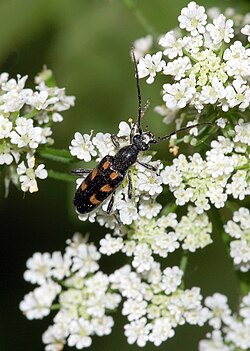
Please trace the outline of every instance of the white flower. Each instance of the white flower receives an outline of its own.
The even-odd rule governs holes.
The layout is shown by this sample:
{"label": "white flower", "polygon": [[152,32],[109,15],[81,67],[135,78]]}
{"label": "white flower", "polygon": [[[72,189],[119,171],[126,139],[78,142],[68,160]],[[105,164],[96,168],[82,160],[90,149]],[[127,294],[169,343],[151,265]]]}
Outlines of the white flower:
{"label": "white flower", "polygon": [[209,338],[210,339],[205,339],[200,341],[199,344],[199,351],[232,351],[232,347],[227,345],[224,341],[222,336],[222,332],[218,330],[214,330],[212,333],[207,335]]}
{"label": "white flower", "polygon": [[43,130],[41,127],[34,127],[33,124],[33,120],[24,118],[25,117],[20,117],[16,119],[16,124],[15,129],[10,132],[9,136],[11,139],[11,143],[16,144],[20,148],[27,146],[28,146],[33,149],[37,149],[38,145],[46,142],[46,140],[44,141],[42,136]]}
{"label": "white flower", "polygon": [[92,333],[93,329],[91,323],[87,320],[82,317],[77,320],[73,320],[70,324],[69,328],[70,334],[67,341],[69,346],[74,346],[78,349],[81,349],[85,347],[89,347],[91,345],[92,341],[91,337],[90,336]]}
{"label": "white flower", "polygon": [[128,315],[128,319],[129,321],[136,320],[140,318],[146,314],[147,308],[147,302],[143,300],[142,301],[138,301],[133,299],[129,299],[124,302],[122,312],[123,315]]}
{"label": "white flower", "polygon": [[220,14],[217,18],[213,20],[213,24],[207,24],[206,29],[209,32],[212,39],[215,45],[220,44],[223,40],[227,43],[231,42],[230,41],[234,36],[233,24],[234,24],[233,20],[230,19],[226,20],[226,17],[222,14]]}
{"label": "white flower", "polygon": [[250,146],[250,123],[244,123],[244,119],[240,119],[235,127],[235,136],[233,140],[235,142],[240,142],[244,144],[246,144]]}
{"label": "white flower", "polygon": [[159,346],[162,342],[168,340],[166,339],[171,338],[173,337],[175,333],[170,322],[170,319],[168,318],[157,318],[152,325],[152,330],[150,334],[149,335],[149,340],[154,343],[155,346]]}
{"label": "white flower", "polygon": [[[111,139],[111,135],[108,133],[99,133],[101,132],[97,133],[95,137],[93,137],[92,141],[93,145],[95,145],[98,150],[99,154],[99,157],[97,158],[97,162],[98,161],[102,160],[100,159],[107,155],[114,155],[115,153],[115,148],[113,143]],[[96,156],[96,153],[92,153],[92,156]]]}
{"label": "white flower", "polygon": [[111,235],[110,234],[106,234],[105,238],[101,239],[100,242],[100,247],[99,251],[103,254],[110,255],[115,253],[121,250],[123,246],[123,239],[119,237],[117,238],[111,237]]}
{"label": "white flower", "polygon": [[203,86],[200,95],[200,101],[205,104],[214,104],[216,103],[218,99],[222,99],[225,98],[226,94],[226,91],[223,84],[217,79],[219,78],[213,78],[211,81],[211,85],[207,85]]}
{"label": "white flower", "polygon": [[19,153],[11,149],[11,144],[4,141],[0,142],[0,165],[5,164],[10,165],[15,157],[16,162],[18,162],[20,155]]}
{"label": "white flower", "polygon": [[139,215],[143,217],[145,216],[148,219],[152,219],[152,218],[157,216],[159,213],[162,207],[162,205],[158,203],[155,202],[149,203],[146,201],[145,202],[141,202],[139,206]]}
{"label": "white flower", "polygon": [[128,225],[132,223],[134,221],[138,219],[138,214],[137,209],[133,201],[128,201],[120,200],[117,204],[116,208],[119,210],[120,219],[123,224]]}
{"label": "white flower", "polygon": [[184,77],[185,77],[187,71],[192,67],[189,57],[184,56],[186,57],[180,57],[177,59],[171,62],[168,62],[166,66],[164,67],[163,72],[166,75],[173,75],[175,80],[179,80]]}
{"label": "white flower", "polygon": [[51,256],[51,265],[52,267],[50,273],[51,277],[53,277],[58,280],[61,280],[66,277],[70,275],[70,271],[71,261],[70,257],[67,255],[62,256],[61,252],[57,251],[55,252],[53,252]]}
{"label": "white flower", "polygon": [[177,56],[182,56],[183,54],[183,47],[184,49],[186,43],[185,42],[182,38],[177,39],[175,36],[173,31],[169,31],[171,32],[167,32],[164,36],[160,38],[159,43],[164,49],[163,54],[167,56],[168,56],[169,59],[172,59],[176,57]]}
{"label": "white flower", "polygon": [[39,92],[35,92],[30,96],[28,98],[26,102],[27,104],[32,106],[33,107],[38,110],[43,110],[47,108],[50,104],[53,104],[57,102],[59,100],[55,97],[51,98],[48,98],[48,91],[42,90],[44,91]]}
{"label": "white flower", "polygon": [[42,338],[43,343],[48,345],[45,347],[45,351],[61,351],[63,348],[66,341],[67,331],[67,329],[63,323],[58,323],[51,326],[49,326],[47,330],[43,333]]}
{"label": "white flower", "polygon": [[143,172],[145,173],[138,172],[137,177],[137,186],[139,190],[143,192],[144,191],[148,193],[149,193],[150,196],[152,196],[156,194],[160,194],[161,193],[163,189],[161,185],[162,181],[161,182],[161,177],[156,174],[157,173],[149,172]]}
{"label": "white flower", "polygon": [[147,320],[144,316],[143,318],[133,321],[129,324],[125,325],[124,330],[125,328],[125,336],[127,337],[129,345],[130,344],[132,344],[136,342],[139,347],[144,347],[148,341],[148,337],[151,326],[150,324],[147,324]]}
{"label": "white flower", "polygon": [[234,169],[234,166],[232,158],[221,153],[221,150],[218,154],[217,150],[213,149],[211,151],[207,151],[206,156],[207,154],[207,171],[210,173],[213,178],[217,178],[220,176],[224,175],[228,175],[232,173]]}
{"label": "white flower", "polygon": [[230,254],[237,268],[244,272],[248,271],[250,268],[250,239],[249,235],[250,223],[250,212],[248,209],[241,207],[238,211],[234,212],[233,220],[228,221],[226,225],[224,226],[225,232],[229,234],[234,240],[230,242]]}
{"label": "white flower", "polygon": [[108,335],[112,332],[112,328],[114,324],[114,321],[112,317],[110,316],[104,316],[101,318],[93,318],[91,322],[91,324],[93,328],[94,333],[99,336]]}
{"label": "white flower", "polygon": [[86,134],[83,135],[78,132],[74,133],[74,138],[71,142],[71,146],[69,146],[70,152],[72,155],[77,157],[78,159],[83,160],[88,163],[91,159],[91,156],[96,156],[97,154],[92,143],[90,139],[91,137],[90,135]]}
{"label": "white flower", "polygon": [[171,268],[169,267],[164,270],[163,273],[161,284],[161,289],[168,295],[176,291],[177,287],[181,284],[183,275],[183,271],[176,266],[175,266]]}
{"label": "white flower", "polygon": [[19,175],[19,179],[21,184],[21,189],[25,192],[29,191],[31,193],[38,191],[38,188],[36,178],[44,179],[48,176],[48,172],[44,169],[44,164],[40,164],[35,170],[35,157],[30,157],[32,158],[28,158],[27,163],[28,167],[27,168],[23,160],[18,166],[17,169],[17,174]]}
{"label": "white flower", "polygon": [[137,61],[147,53],[150,49],[152,47],[153,41],[152,35],[148,35],[145,37],[143,37],[135,40],[133,44],[133,48],[136,61]]}
{"label": "white flower", "polygon": [[1,115],[0,116],[0,139],[6,138],[10,136],[9,135],[12,129],[12,122],[8,119]]}
{"label": "white flower", "polygon": [[137,64],[139,78],[143,78],[149,75],[149,78],[145,81],[149,84],[153,84],[156,73],[162,71],[162,70],[166,64],[166,63],[162,58],[162,51],[161,53],[160,51],[155,54],[151,56],[152,55],[148,54],[144,58],[140,58],[138,65]]}
{"label": "white flower", "polygon": [[152,250],[147,246],[149,245],[141,243],[143,244],[138,244],[135,249],[133,262],[132,263],[133,267],[140,273],[146,270],[146,271],[150,269],[152,264],[154,260],[152,256]]}
{"label": "white flower", "polygon": [[181,14],[178,18],[179,24],[180,22],[180,27],[181,29],[185,29],[189,32],[190,32],[192,36],[196,36],[200,33],[204,33],[205,31],[205,27],[207,20],[207,16],[205,13],[205,8],[202,6],[197,5],[194,1],[193,1],[189,3],[187,7],[185,7],[181,10]]}
{"label": "white flower", "polygon": [[40,252],[35,252],[32,257],[27,260],[26,265],[28,269],[24,273],[24,279],[27,281],[31,282],[32,284],[36,284],[36,283],[40,285],[44,284],[50,275],[50,271],[52,266],[51,256],[49,253],[45,253],[41,254]]}
{"label": "white flower", "polygon": [[248,36],[248,40],[250,43],[250,25],[248,24],[247,24],[241,29],[241,33],[247,36]]}
{"label": "white flower", "polygon": [[61,286],[53,282],[49,282],[37,288],[33,291],[24,296],[24,300],[20,304],[20,309],[25,315],[29,319],[40,319],[46,316],[50,313],[50,308],[53,301],[57,295],[61,290]]}
{"label": "white flower", "polygon": [[125,137],[129,138],[131,133],[131,129],[128,123],[127,123],[123,121],[119,123],[119,132],[117,133],[117,137]]}
{"label": "white flower", "polygon": [[216,329],[220,329],[222,324],[224,320],[226,321],[228,316],[230,316],[231,312],[231,311],[228,305],[228,301],[226,296],[219,293],[215,293],[214,295],[210,296],[205,299],[205,304],[211,311],[211,315],[208,323]]}
{"label": "white flower", "polygon": [[172,85],[168,83],[163,85],[163,99],[166,103],[166,106],[170,109],[184,108],[190,101],[194,94],[196,90],[193,86],[190,86],[190,82],[189,79],[181,79],[180,82],[172,84]]}
{"label": "white flower", "polygon": [[83,243],[81,243],[76,249],[75,253],[72,259],[73,263],[71,270],[74,272],[78,272],[81,277],[85,277],[88,273],[92,273],[98,270],[99,266],[97,262],[100,258],[101,256],[94,245],[92,244],[87,245]]}

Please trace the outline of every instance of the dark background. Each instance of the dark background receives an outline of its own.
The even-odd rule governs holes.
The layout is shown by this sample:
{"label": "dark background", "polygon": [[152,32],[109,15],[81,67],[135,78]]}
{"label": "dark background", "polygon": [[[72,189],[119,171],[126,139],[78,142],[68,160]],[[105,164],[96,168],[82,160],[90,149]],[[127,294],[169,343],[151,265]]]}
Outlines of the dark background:
{"label": "dark background", "polygon": [[[41,69],[44,63],[53,70],[59,87],[66,87],[67,94],[76,96],[76,106],[64,113],[64,122],[55,125],[54,130],[55,147],[67,149],[75,131],[88,132],[91,130],[116,133],[119,121],[136,115],[137,101],[133,68],[129,56],[130,44],[136,39],[149,34],[140,21],[140,14],[144,17],[157,33],[164,33],[177,25],[177,17],[180,11],[190,1],[153,0],[139,0],[135,10],[129,8],[130,0],[119,1],[91,0],[0,0],[0,64],[1,72],[8,71],[13,77],[18,73],[29,76],[28,85],[33,86],[33,78]],[[50,322],[49,318],[39,321],[28,321],[20,312],[18,306],[24,295],[34,288],[22,279],[27,259],[35,252],[63,250],[65,241],[76,231],[91,232],[91,240],[97,241],[104,232],[96,225],[89,225],[78,220],[72,205],[72,199],[75,185],[49,179],[39,182],[40,192],[33,194],[24,194],[11,187],[8,199],[4,199],[4,189],[2,183],[0,189],[1,212],[0,320],[0,351],[43,350],[41,335]],[[231,263],[226,257],[221,240],[215,231],[213,235],[216,244],[192,255],[187,281],[187,287],[200,286],[205,296],[216,291],[228,294],[233,306],[237,301],[236,279],[231,269]],[[205,331],[196,327],[183,327],[178,329],[175,338],[162,345],[161,350],[176,351],[197,350],[197,341],[205,336]],[[118,318],[112,336],[94,339],[91,349],[96,351],[109,349],[132,350],[140,350],[138,346],[129,346],[123,333],[123,320]],[[223,9],[230,6],[236,7],[238,11],[243,14],[250,10],[249,1],[245,0],[231,1],[200,1],[199,4],[207,7],[218,6]],[[160,102],[159,91],[160,83],[150,87],[143,82],[142,87],[144,102],[150,97],[151,107]],[[157,134],[163,131],[160,118],[149,108],[146,124]],[[103,266],[110,270],[120,265],[118,259],[110,259]],[[70,173],[70,168],[63,165],[53,165],[55,169]],[[157,349],[150,344],[147,350]],[[164,135],[169,131],[165,125]]]}

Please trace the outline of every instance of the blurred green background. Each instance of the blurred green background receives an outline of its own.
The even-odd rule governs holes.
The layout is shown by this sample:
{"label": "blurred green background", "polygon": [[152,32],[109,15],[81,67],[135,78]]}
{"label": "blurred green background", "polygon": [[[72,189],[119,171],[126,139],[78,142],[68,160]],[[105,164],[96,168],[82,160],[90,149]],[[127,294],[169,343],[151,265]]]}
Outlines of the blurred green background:
{"label": "blurred green background", "polygon": [[[59,87],[66,87],[67,95],[76,95],[76,106],[64,114],[64,122],[55,126],[54,131],[55,147],[67,148],[75,131],[87,132],[91,130],[116,133],[118,122],[136,116],[137,100],[133,67],[129,57],[129,51],[134,40],[149,34],[142,22],[142,17],[154,28],[155,32],[161,34],[176,26],[178,13],[190,1],[182,0],[137,0],[135,8],[128,8],[132,1],[126,0],[0,0],[0,62],[1,72],[8,71],[13,77],[18,73],[29,76],[28,84],[33,87],[33,77],[45,64],[53,70]],[[1,237],[0,248],[1,252],[0,321],[0,351],[43,350],[41,335],[50,322],[49,317],[42,321],[27,321],[19,311],[18,305],[24,294],[30,291],[32,287],[23,281],[22,275],[25,268],[25,261],[36,251],[49,251],[62,250],[66,239],[76,231],[91,232],[91,240],[97,241],[103,232],[98,226],[78,221],[72,205],[72,199],[75,185],[48,179],[39,183],[40,191],[35,194],[23,194],[12,187],[8,198],[4,200],[4,191],[1,185]],[[220,241],[214,233],[216,244],[192,256],[192,268],[187,278],[187,286],[197,285],[201,286],[205,295],[211,294],[216,290],[230,295],[232,304],[236,301],[235,296],[236,282]],[[175,337],[159,349],[171,351],[191,351],[197,349],[197,341],[205,335],[205,331],[195,327],[179,328]],[[139,350],[138,346],[128,346],[122,330],[123,320],[117,317],[117,324],[111,337],[94,338],[91,350],[106,350],[119,348],[119,350]],[[218,6],[224,9],[233,5],[242,14],[250,11],[249,0],[213,1],[199,1],[198,3],[207,7]],[[166,134],[168,130],[163,131],[160,118],[154,114],[151,106],[145,118],[147,126],[157,134]],[[158,94],[160,85],[150,86],[142,83],[142,93],[144,102],[150,97],[152,107],[161,101]],[[109,270],[119,266],[119,259],[112,259],[104,262],[104,267]],[[55,165],[54,169],[70,172],[70,168],[60,165]],[[147,350],[158,349],[150,345]]]}

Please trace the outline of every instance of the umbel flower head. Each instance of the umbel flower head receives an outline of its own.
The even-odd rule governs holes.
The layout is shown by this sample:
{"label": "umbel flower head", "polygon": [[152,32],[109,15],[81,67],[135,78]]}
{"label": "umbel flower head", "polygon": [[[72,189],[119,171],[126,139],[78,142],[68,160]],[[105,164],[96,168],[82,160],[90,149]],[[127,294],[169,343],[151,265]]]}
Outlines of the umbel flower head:
{"label": "umbel flower head", "polygon": [[147,77],[146,83],[152,84],[159,71],[172,79],[172,83],[164,83],[163,88],[163,99],[167,115],[171,111],[177,111],[187,106],[192,107],[199,112],[203,111],[210,104],[224,111],[234,108],[244,111],[249,107],[250,101],[249,75],[250,67],[250,48],[245,47],[249,33],[249,25],[245,25],[243,16],[235,23],[232,18],[228,18],[220,12],[216,18],[209,17],[205,12],[205,8],[192,1],[186,7],[182,9],[181,14],[178,18],[179,22],[179,28],[170,31],[160,37],[159,44],[162,49],[155,54],[147,54],[139,59],[138,68],[140,78]]}
{"label": "umbel flower head", "polygon": [[8,192],[9,183],[12,182],[19,187],[25,192],[34,192],[38,190],[36,178],[43,179],[47,177],[47,172],[44,168],[44,164],[38,162],[37,152],[43,146],[53,144],[52,133],[52,124],[63,120],[61,113],[74,105],[74,96],[65,96],[65,90],[52,85],[53,79],[51,71],[45,68],[42,72],[35,77],[36,87],[34,91],[29,88],[25,88],[26,81],[28,76],[21,77],[19,74],[16,79],[9,77],[8,73],[4,73],[0,74],[0,168],[4,173],[5,177],[6,193]]}
{"label": "umbel flower head", "polygon": [[80,234],[76,233],[72,240],[68,240],[65,252],[42,253],[36,252],[27,262],[27,269],[24,274],[25,280],[33,284],[39,284],[34,290],[25,295],[20,304],[20,309],[29,320],[41,319],[56,310],[52,323],[44,333],[42,338],[45,345],[45,350],[62,350],[65,345],[72,346],[78,349],[82,349],[90,346],[94,335],[102,336],[110,334],[114,323],[112,315],[122,301],[122,314],[127,317],[128,322],[124,327],[124,332],[129,344],[137,343],[141,348],[150,342],[157,346],[168,339],[174,336],[176,327],[184,324],[203,325],[210,315],[208,309],[202,306],[202,296],[198,287],[187,289],[181,287],[183,272],[178,266],[168,267],[162,271],[159,263],[155,263],[147,270],[134,271],[128,264],[108,275],[101,271],[98,262],[101,256],[94,244],[86,242]]}

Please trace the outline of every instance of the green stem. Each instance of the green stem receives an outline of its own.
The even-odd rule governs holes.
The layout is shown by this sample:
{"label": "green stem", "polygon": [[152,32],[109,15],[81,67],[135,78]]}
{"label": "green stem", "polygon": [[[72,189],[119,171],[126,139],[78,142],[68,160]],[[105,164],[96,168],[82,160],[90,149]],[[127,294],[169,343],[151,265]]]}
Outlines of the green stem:
{"label": "green stem", "polygon": [[222,42],[218,55],[220,59],[221,60],[223,56],[225,45],[225,44],[226,43]]}
{"label": "green stem", "polygon": [[52,170],[48,170],[48,176],[53,179],[69,182],[73,182],[75,180],[75,176],[74,176],[70,174],[63,173]]}
{"label": "green stem", "polygon": [[52,305],[51,305],[50,309],[53,310],[59,310],[61,306],[60,304],[54,304]]}
{"label": "green stem", "polygon": [[141,25],[147,33],[151,33],[154,38],[154,40],[157,40],[159,36],[159,35],[155,29],[153,27],[148,21],[137,6],[135,1],[133,0],[123,0],[123,2],[127,8],[131,11],[136,19]]}
{"label": "green stem", "polygon": [[25,115],[23,116],[27,119],[32,118],[37,115],[40,111],[36,109],[34,109]]}
{"label": "green stem", "polygon": [[238,170],[248,170],[250,167],[250,165],[248,164],[246,164],[241,166],[235,167],[236,172]]}
{"label": "green stem", "polygon": [[[180,267],[180,268],[183,272],[184,274],[187,268],[188,260],[188,255],[187,251],[183,251],[183,255],[182,255],[179,267]],[[185,286],[184,285],[184,281],[183,279],[180,287],[181,287],[183,290]]]}
{"label": "green stem", "polygon": [[195,63],[200,62],[192,56],[187,50],[183,49],[183,53],[190,58],[190,60],[194,62]]}
{"label": "green stem", "polygon": [[49,147],[45,147],[38,150],[38,155],[42,158],[43,158],[59,162],[64,163],[77,162],[77,159],[71,155],[69,151],[67,150],[62,150]]}

